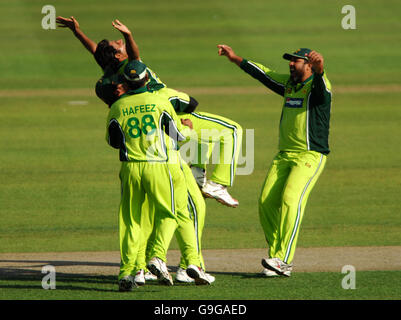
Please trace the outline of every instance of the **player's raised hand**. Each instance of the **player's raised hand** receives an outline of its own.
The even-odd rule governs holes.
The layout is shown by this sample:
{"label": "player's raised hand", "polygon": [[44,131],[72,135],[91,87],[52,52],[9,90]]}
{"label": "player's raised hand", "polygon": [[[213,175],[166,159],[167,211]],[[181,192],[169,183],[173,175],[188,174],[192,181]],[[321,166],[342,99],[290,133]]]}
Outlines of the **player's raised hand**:
{"label": "player's raised hand", "polygon": [[221,56],[227,56],[230,60],[230,57],[234,55],[234,51],[233,50],[230,46],[222,44],[221,45],[217,45],[218,49],[218,54]]}
{"label": "player's raised hand", "polygon": [[235,63],[239,66],[243,59],[237,55],[235,53],[231,47],[227,45],[221,44],[216,46],[218,47],[218,54],[221,56],[226,56],[230,61]]}
{"label": "player's raised hand", "polygon": [[112,23],[113,27],[120,31],[121,33],[125,34],[129,34],[132,32],[127,28],[129,27],[127,27],[117,19],[115,19]]}
{"label": "player's raised hand", "polygon": [[66,18],[59,16],[56,19],[56,21],[58,25],[58,27],[64,28],[68,28],[72,31],[74,32],[78,30],[79,28],[79,24],[77,20],[72,16],[70,18]]}
{"label": "player's raised hand", "polygon": [[316,73],[321,74],[323,73],[324,67],[324,61],[323,56],[319,53],[315,51],[311,51],[308,56],[309,62]]}

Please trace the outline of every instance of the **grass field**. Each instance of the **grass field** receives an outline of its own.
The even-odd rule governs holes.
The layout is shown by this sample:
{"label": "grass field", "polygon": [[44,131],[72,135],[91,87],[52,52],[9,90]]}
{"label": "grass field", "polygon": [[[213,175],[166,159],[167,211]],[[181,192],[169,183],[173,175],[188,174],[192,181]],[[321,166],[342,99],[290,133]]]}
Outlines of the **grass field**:
{"label": "grass field", "polygon": [[[401,8],[399,1],[355,1],[357,30],[341,29],[341,7],[349,2],[308,0],[281,3],[262,1],[151,1],[120,1],[118,6],[109,1],[69,1],[53,0],[58,15],[76,17],[84,31],[96,41],[121,37],[111,26],[112,19],[118,18],[130,27],[140,47],[142,58],[171,87],[183,90],[199,99],[200,110],[216,113],[239,122],[244,129],[253,129],[255,134],[255,155],[253,175],[237,176],[232,193],[241,202],[238,209],[230,209],[208,200],[203,243],[205,248],[263,248],[265,244],[256,205],[261,185],[277,146],[281,98],[255,89],[261,86],[234,65],[217,55],[216,45],[223,42],[232,46],[238,54],[283,72],[287,71],[288,65],[281,57],[284,52],[307,46],[324,54],[327,74],[332,83],[334,93],[330,137],[331,152],[326,168],[310,197],[298,242],[300,247],[335,246],[378,246],[401,245],[400,194],[401,188],[401,142],[400,138],[401,108],[401,69],[396,67],[401,55],[401,23],[397,14]],[[108,251],[118,250],[117,215],[120,194],[118,177],[119,163],[117,153],[107,146],[104,137],[107,108],[96,97],[92,89],[101,72],[91,57],[67,29],[43,30],[41,9],[46,3],[37,0],[0,3],[2,38],[7,48],[0,53],[3,75],[0,79],[0,177],[0,252]],[[401,297],[399,284],[400,272],[361,272],[361,288],[347,292],[339,286],[341,273],[310,273],[294,274],[290,281],[281,279],[260,279],[250,274],[219,274],[219,284],[210,288],[195,289],[191,287],[163,288],[154,285],[141,289],[134,299],[185,299],[189,296],[199,299],[397,299]],[[132,299],[115,292],[115,278],[96,276],[76,279],[67,276],[59,280],[57,289],[50,292],[36,288],[32,278],[0,278],[0,299]],[[171,248],[178,248],[174,240]]]}
{"label": "grass field", "polygon": [[[357,286],[355,290],[345,290],[341,287],[342,273],[297,273],[290,279],[282,278],[266,279],[254,274],[217,274],[219,281],[218,285],[198,287],[185,284],[176,284],[173,288],[165,287],[152,283],[137,289],[131,294],[122,293],[118,292],[114,276],[86,276],[74,277],[67,275],[58,276],[55,290],[42,290],[41,283],[42,275],[27,277],[21,276],[16,279],[7,279],[7,290],[0,291],[0,299],[53,300],[150,300],[182,299],[195,300],[293,300],[329,300],[333,299],[342,300],[358,300],[362,299],[377,300],[390,300],[399,299],[399,289],[394,284],[400,284],[401,271],[390,271],[386,272],[378,271],[368,271],[357,273]],[[247,282],[247,291],[244,290],[244,282]],[[5,281],[0,281],[1,287]]]}

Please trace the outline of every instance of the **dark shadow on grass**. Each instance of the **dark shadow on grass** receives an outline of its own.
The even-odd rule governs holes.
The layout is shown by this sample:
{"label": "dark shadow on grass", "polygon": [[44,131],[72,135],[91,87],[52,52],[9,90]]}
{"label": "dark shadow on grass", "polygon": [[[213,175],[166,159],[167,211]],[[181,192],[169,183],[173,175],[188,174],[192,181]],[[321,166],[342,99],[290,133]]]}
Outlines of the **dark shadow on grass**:
{"label": "dark shadow on grass", "polygon": [[[103,292],[118,292],[117,274],[115,275],[90,274],[84,273],[70,273],[57,271],[57,267],[76,266],[111,267],[119,267],[118,263],[100,262],[74,261],[45,260],[0,260],[0,262],[11,263],[24,263],[24,266],[8,267],[4,267],[0,268],[0,280],[13,281],[18,283],[5,284],[7,283],[0,284],[0,289],[36,289],[43,290],[41,282],[45,275],[39,270],[33,270],[32,268],[40,269],[40,265],[51,265],[56,267],[56,286],[58,290],[96,291]],[[217,282],[219,275],[230,276],[245,279],[267,278],[260,273],[226,272],[212,271],[208,270],[207,272],[215,276]],[[157,281],[147,281],[145,287],[147,292],[156,292],[159,285]],[[168,266],[169,271],[173,273],[177,272],[178,266]],[[193,284],[175,282],[175,286],[185,287]],[[32,285],[31,282],[37,282],[37,285]],[[140,287],[133,290],[140,290],[143,288]],[[21,281],[27,284],[19,284]],[[95,287],[99,284],[99,288]]]}
{"label": "dark shadow on grass", "polygon": [[[117,276],[77,274],[62,273],[58,272],[56,275],[56,290],[92,291],[101,292],[114,292],[119,293],[118,288]],[[10,284],[0,283],[0,289],[19,289],[44,290],[42,287],[42,279],[45,275],[38,271],[21,269],[19,274],[16,274],[13,269],[13,275],[9,275],[6,277],[1,276],[0,281],[5,280],[8,282],[25,282],[27,283],[18,284],[14,283]],[[146,292],[156,292],[159,290],[155,290],[159,284],[155,281],[148,281],[146,284]],[[98,287],[92,287],[96,285],[109,287],[112,286],[110,289]],[[31,283],[37,281],[37,285]],[[134,290],[139,290],[142,288],[138,288]],[[4,271],[4,267],[3,269],[0,271]],[[4,273],[0,274],[4,276]]]}
{"label": "dark shadow on grass", "polygon": [[[94,266],[119,266],[119,264],[92,262],[58,261],[8,260],[2,260],[2,262],[23,262],[28,264],[24,267],[4,267],[0,268],[0,290],[5,289],[15,289],[44,290],[42,287],[42,280],[45,275],[39,270],[30,269],[30,267],[37,268],[41,266],[29,264],[38,264],[57,266],[93,265]],[[118,275],[111,275],[87,274],[58,272],[56,269],[56,290],[63,290],[86,291],[109,292],[114,292],[119,293],[118,288]],[[148,292],[159,292],[158,288],[161,288],[157,281],[147,281],[146,286],[135,288],[132,292],[140,292],[142,288]],[[176,271],[178,267],[169,267],[172,273]],[[111,287],[109,290],[103,287]],[[98,289],[93,286],[99,285]],[[36,281],[37,285],[31,283]]]}
{"label": "dark shadow on grass", "polygon": [[[0,260],[0,263],[21,263],[36,264],[51,265],[56,267],[59,266],[89,266],[110,267],[119,267],[119,263],[101,262],[76,261],[70,261],[50,260]],[[0,267],[0,275],[1,273],[2,267],[1,269]]]}
{"label": "dark shadow on grass", "polygon": [[215,279],[218,279],[218,275],[224,275],[228,276],[239,277],[242,279],[256,279],[260,278],[271,279],[284,278],[282,277],[267,277],[260,272],[261,273],[254,273],[234,272],[222,272],[208,271],[210,270],[206,271],[217,278]]}
{"label": "dark shadow on grass", "polygon": [[[96,291],[107,292],[118,291],[117,282],[117,276],[94,275],[80,274],[73,274],[58,272],[56,272],[56,288],[60,290],[79,290]],[[47,274],[42,274],[41,271],[26,269],[0,268],[0,280],[9,282],[13,281],[18,282],[28,282],[25,284],[4,284],[0,283],[0,288],[5,289],[38,289],[43,290],[42,285],[42,279]],[[110,289],[96,288],[92,287],[94,284],[109,285],[116,284],[116,290]],[[28,283],[37,282],[37,285],[28,284]],[[89,287],[82,286],[86,283]]]}

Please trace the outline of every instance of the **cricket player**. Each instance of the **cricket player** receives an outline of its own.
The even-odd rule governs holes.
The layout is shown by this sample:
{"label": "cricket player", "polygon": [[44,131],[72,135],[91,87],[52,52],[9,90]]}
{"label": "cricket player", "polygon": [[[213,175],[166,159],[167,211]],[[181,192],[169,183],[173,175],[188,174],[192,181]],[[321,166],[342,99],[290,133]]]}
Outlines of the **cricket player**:
{"label": "cricket player", "polygon": [[[193,112],[198,104],[193,97],[185,110],[175,109],[180,119],[189,119],[193,122],[194,135],[198,142],[197,156],[193,157],[191,167],[194,176],[205,198],[213,198],[224,205],[235,208],[239,205],[239,201],[231,196],[227,188],[233,186],[242,139],[242,127],[237,123],[227,118],[204,112]],[[110,106],[116,99],[113,93],[113,86],[110,82],[110,77],[116,72],[121,73],[128,60],[140,60],[138,47],[129,29],[118,20],[112,22],[113,26],[123,34],[124,39],[109,41],[105,39],[96,43],[85,35],[80,28],[78,22],[74,17],[66,18],[58,16],[56,20],[59,26],[69,28],[89,52],[93,54],[95,59],[105,73],[96,84],[96,95]],[[219,159],[215,165],[210,179],[206,179],[206,167],[216,143],[219,143]],[[166,87],[153,71],[148,68],[149,78],[149,84],[154,90]]]}
{"label": "cricket player", "polygon": [[218,52],[220,56],[225,56],[247,73],[273,91],[283,97],[283,101],[279,129],[279,152],[274,158],[263,185],[259,200],[259,211],[260,221],[268,244],[269,258],[262,258],[262,264],[265,269],[263,273],[267,276],[290,276],[293,267],[292,263],[302,220],[309,195],[325,167],[327,156],[330,152],[328,142],[331,105],[332,96],[330,83],[325,73],[323,56],[315,51],[305,48],[298,49],[293,53],[284,53],[283,58],[289,61],[289,68],[290,74],[279,74],[260,64],[240,57],[228,45],[218,45]]}
{"label": "cricket player", "polygon": [[[204,224],[206,212],[206,208],[203,197],[187,164],[183,161],[181,165],[185,176],[188,190],[188,204],[190,211],[190,216],[184,216],[178,213],[178,226],[176,232],[176,236],[182,255],[176,276],[176,280],[180,282],[186,282],[200,284],[204,282],[191,278],[187,273],[187,268],[189,264],[185,249],[191,241],[191,239],[194,229],[196,238],[197,250],[201,262],[201,266],[205,271],[205,265],[201,249],[201,240]],[[100,65],[106,65],[104,76],[96,83],[96,93],[103,101],[109,104],[118,99],[114,93],[115,87],[112,81],[115,70],[122,73],[129,60],[129,56],[128,52],[123,55],[123,59],[117,54],[120,59],[116,62],[117,58],[107,54],[107,52],[115,52],[111,49],[108,41],[102,40],[98,46],[94,54]],[[165,85],[151,69],[147,67],[147,72],[149,80],[146,84],[149,89],[156,90],[162,90],[168,94],[169,100],[175,109],[181,116],[181,122],[186,123],[188,116],[197,107],[198,103],[195,99],[184,93],[166,87]],[[151,248],[153,236],[149,231],[152,229],[153,220],[145,220],[143,223],[146,227],[143,232],[137,261],[137,273],[135,277],[135,282],[139,285],[145,284],[146,278],[146,271],[145,267],[149,252],[145,253],[147,248]],[[130,35],[125,42],[130,43],[129,48],[133,48],[131,56],[133,60],[141,61],[139,54],[139,50],[133,38]],[[131,33],[128,29],[117,20],[112,25],[124,34]],[[205,273],[205,274],[211,284],[216,280],[212,275]],[[118,52],[125,52],[124,43],[120,41],[117,46],[121,46]],[[106,61],[110,60],[115,61],[115,65],[114,69],[109,66],[114,64]],[[149,210],[154,210],[153,206],[149,206]],[[145,205],[149,205],[145,200]]]}
{"label": "cricket player", "polygon": [[[158,276],[160,282],[169,285],[173,284],[172,278],[167,269],[166,263],[166,255],[172,237],[177,227],[177,216],[179,211],[184,216],[189,216],[187,204],[187,189],[184,175],[181,166],[179,154],[175,147],[177,142],[185,139],[180,130],[180,122],[164,90],[152,91],[146,85],[148,78],[146,67],[141,61],[133,60],[128,63],[124,70],[125,82],[119,87],[120,93],[119,99],[111,105],[107,120],[106,140],[114,148],[119,149],[121,165],[120,175],[121,185],[121,199],[119,213],[120,252],[121,258],[119,280],[119,291],[130,291],[135,284],[134,277],[141,232],[141,223],[143,215],[154,214],[154,225],[155,235],[151,252],[152,257],[148,263],[148,269]],[[199,283],[210,284],[200,264],[199,257],[195,249],[195,237],[192,244],[187,242],[186,252],[189,262],[187,273]],[[145,198],[146,194],[150,205],[155,209],[151,214],[149,210],[142,210]]]}
{"label": "cricket player", "polygon": [[[198,146],[198,150],[204,150],[204,145],[210,143],[206,148],[209,157],[215,142],[220,142],[220,163],[215,166],[212,178],[221,183],[216,183],[210,180],[206,183],[206,161],[192,164],[192,172],[200,186],[205,197],[212,197],[226,205],[234,207],[238,206],[238,201],[230,196],[225,185],[232,185],[234,179],[242,136],[242,129],[240,125],[228,119],[214,115],[200,112],[193,112],[198,104],[196,100],[183,93],[178,92],[169,98],[182,122],[189,118],[196,123],[196,137],[202,138],[201,129],[224,133],[210,137],[206,135]],[[117,20],[113,21],[113,26],[123,34],[126,45],[123,40],[111,41],[103,40],[97,44],[87,37],[80,28],[77,20],[73,16],[69,19],[58,17],[57,21],[61,27],[67,27],[72,30],[74,34],[93,55],[104,71],[104,76],[96,83],[96,94],[109,106],[118,99],[114,93],[115,88],[111,80],[115,72],[122,73],[128,60],[140,60],[138,47],[127,27]],[[205,268],[203,257],[201,253],[201,238],[203,230],[206,209],[202,195],[194,183],[186,164],[182,164],[188,186],[188,200],[191,213],[192,224],[195,229],[197,240],[197,246],[203,268]],[[186,217],[181,217],[176,234],[180,249],[185,245],[185,230],[190,227]],[[138,258],[139,268],[135,279],[138,284],[144,284],[146,280],[151,280],[152,276],[142,268],[146,265],[145,259]],[[182,282],[195,282],[186,273],[187,260],[183,255],[176,276],[176,280]],[[166,87],[152,70],[147,67],[148,79],[147,87],[158,90]],[[146,246],[142,245],[139,251],[141,258]],[[150,228],[152,221],[145,220],[143,225],[147,224]],[[206,274],[211,282],[215,281],[213,276]],[[229,162],[224,158],[227,153],[229,154]],[[149,234],[145,232],[144,239],[148,239]]]}

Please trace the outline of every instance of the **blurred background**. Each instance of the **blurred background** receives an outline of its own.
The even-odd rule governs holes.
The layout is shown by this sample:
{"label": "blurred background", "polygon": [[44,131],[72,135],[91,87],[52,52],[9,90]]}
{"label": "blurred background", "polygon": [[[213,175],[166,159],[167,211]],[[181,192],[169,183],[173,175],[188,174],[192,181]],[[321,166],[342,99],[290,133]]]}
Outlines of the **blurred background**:
{"label": "blurred background", "polygon": [[[278,131],[282,100],[217,53],[217,44],[229,44],[239,55],[284,73],[288,71],[288,62],[282,59],[283,52],[292,52],[300,47],[309,47],[323,54],[326,73],[333,86],[333,100],[330,139],[331,152],[325,169],[309,199],[298,243],[300,247],[364,245],[400,245],[401,236],[400,204],[401,178],[400,128],[401,112],[401,22],[399,18],[401,3],[395,0],[379,2],[372,0],[354,2],[309,0],[293,1],[202,1],[180,0],[160,1],[53,0],[49,1],[15,1],[0,3],[2,17],[0,24],[2,45],[0,52],[0,252],[81,251],[118,250],[117,215],[120,194],[118,174],[120,165],[117,152],[106,145],[105,136],[107,106],[96,97],[93,86],[103,73],[92,57],[68,29],[42,29],[43,6],[52,5],[60,16],[77,18],[82,30],[94,41],[119,39],[122,35],[110,25],[113,19],[118,19],[130,28],[139,46],[142,60],[170,87],[186,92],[200,102],[198,109],[227,117],[240,123],[244,129],[254,130],[254,170],[251,175],[237,176],[230,193],[241,202],[237,209],[226,208],[212,200],[206,200],[207,211],[203,248],[258,248],[266,246],[258,218],[257,201],[261,187],[271,161],[277,151]],[[356,29],[342,29],[343,5],[354,5],[356,16]]]}

